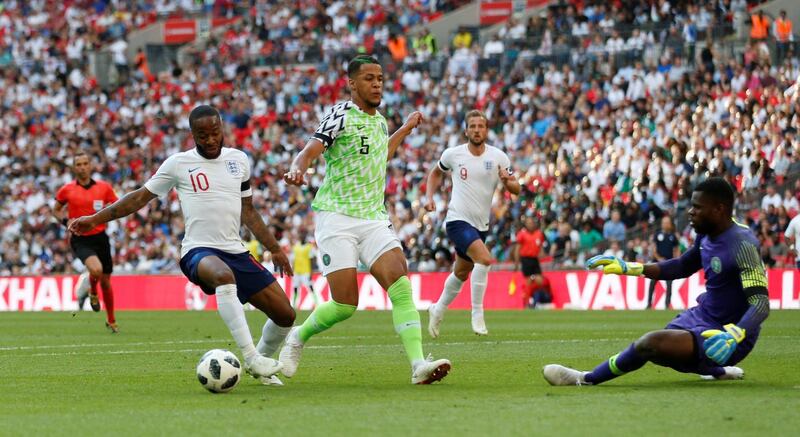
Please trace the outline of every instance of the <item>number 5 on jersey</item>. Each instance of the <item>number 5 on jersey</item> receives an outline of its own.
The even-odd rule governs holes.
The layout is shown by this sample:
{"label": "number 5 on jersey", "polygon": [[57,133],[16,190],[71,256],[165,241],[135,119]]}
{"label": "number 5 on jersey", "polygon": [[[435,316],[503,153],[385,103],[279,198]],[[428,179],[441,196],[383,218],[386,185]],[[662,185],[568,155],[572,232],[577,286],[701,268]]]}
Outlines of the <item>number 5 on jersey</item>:
{"label": "number 5 on jersey", "polygon": [[205,173],[200,172],[195,175],[190,173],[190,179],[194,192],[203,191],[203,192],[208,190],[210,185],[207,177]]}
{"label": "number 5 on jersey", "polygon": [[361,146],[359,150],[360,155],[361,154],[369,154],[369,144],[366,144],[366,142],[369,138],[365,136],[360,136],[361,142]]}

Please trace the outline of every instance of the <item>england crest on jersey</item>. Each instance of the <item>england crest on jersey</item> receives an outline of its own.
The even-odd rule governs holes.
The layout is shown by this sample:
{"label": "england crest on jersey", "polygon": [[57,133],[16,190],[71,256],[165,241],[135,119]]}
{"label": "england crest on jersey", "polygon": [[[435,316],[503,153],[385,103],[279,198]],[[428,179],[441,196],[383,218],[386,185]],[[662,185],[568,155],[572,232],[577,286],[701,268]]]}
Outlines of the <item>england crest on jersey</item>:
{"label": "england crest on jersey", "polygon": [[488,161],[484,161],[484,166],[485,170],[490,171],[494,168],[494,162],[491,160],[486,160]]}
{"label": "england crest on jersey", "polygon": [[241,170],[238,162],[233,160],[226,160],[225,162],[228,173],[234,176],[241,176]]}

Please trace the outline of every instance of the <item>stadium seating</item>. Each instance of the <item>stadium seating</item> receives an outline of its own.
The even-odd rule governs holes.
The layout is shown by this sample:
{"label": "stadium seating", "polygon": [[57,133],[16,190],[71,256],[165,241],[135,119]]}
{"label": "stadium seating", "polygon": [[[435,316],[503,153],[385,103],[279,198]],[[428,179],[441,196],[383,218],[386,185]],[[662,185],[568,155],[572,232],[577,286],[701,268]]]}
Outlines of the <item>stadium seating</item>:
{"label": "stadium seating", "polygon": [[[329,105],[347,97],[343,61],[360,50],[377,54],[387,72],[384,112],[393,131],[412,110],[421,110],[427,118],[391,163],[386,184],[386,203],[414,271],[449,270],[454,252],[443,232],[445,190],[438,194],[440,210],[426,215],[420,203],[427,171],[444,149],[462,143],[462,114],[475,107],[486,111],[491,121],[490,143],[507,150],[524,186],[520,197],[497,194],[488,244],[501,266],[510,266],[514,235],[526,214],[538,217],[549,242],[544,249],[548,268],[579,268],[587,255],[610,250],[640,261],[651,261],[653,246],[648,238],[664,213],[677,217],[683,246],[694,238],[684,219],[691,187],[709,175],[725,175],[741,193],[738,213],[760,236],[766,261],[780,267],[794,263],[781,234],[800,202],[800,93],[786,92],[800,75],[797,50],[778,63],[771,46],[757,43],[738,46],[723,37],[706,46],[704,35],[731,36],[734,9],[650,11],[640,1],[596,2],[571,1],[564,15],[555,9],[522,24],[523,40],[510,28],[500,31],[504,51],[485,53],[486,40],[455,48],[442,41],[436,53],[408,38],[407,55],[398,61],[389,50],[389,40],[425,19],[429,11],[414,1],[411,8],[389,7],[362,11],[335,1],[330,7],[289,8],[289,1],[244,10],[231,3],[212,10],[219,14],[243,14],[244,20],[183,65],[163,74],[146,74],[143,65],[129,65],[128,81],[118,89],[102,90],[86,65],[88,51],[123,40],[129,31],[166,15],[184,13],[176,2],[156,2],[161,8],[123,10],[90,6],[46,12],[41,2],[18,2],[0,12],[0,169],[0,275],[73,272],[79,264],[72,257],[63,227],[52,217],[55,190],[71,179],[69,156],[80,148],[95,156],[97,176],[111,182],[119,195],[139,187],[169,154],[191,147],[187,117],[194,104],[208,101],[222,110],[226,124],[228,145],[243,148],[253,158],[254,202],[287,248],[301,230],[314,229],[310,201],[321,180],[321,166],[316,167],[310,188],[287,187],[280,178]],[[175,272],[183,223],[174,194],[109,227],[118,272]],[[581,231],[601,228],[613,210],[620,210],[626,229],[625,241],[581,248]],[[775,204],[761,209],[767,186],[776,188]],[[698,29],[684,29],[690,15]]]}

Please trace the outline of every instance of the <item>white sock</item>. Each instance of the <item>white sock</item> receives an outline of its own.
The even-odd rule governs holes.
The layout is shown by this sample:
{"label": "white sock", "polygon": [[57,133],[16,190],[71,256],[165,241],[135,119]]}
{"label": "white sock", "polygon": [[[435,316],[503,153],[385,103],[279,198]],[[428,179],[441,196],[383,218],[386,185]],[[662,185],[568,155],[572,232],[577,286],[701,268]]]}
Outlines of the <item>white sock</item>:
{"label": "white sock", "polygon": [[237,295],[237,286],[234,284],[225,284],[217,287],[215,291],[217,300],[218,312],[227,326],[243,355],[246,363],[258,354],[253,343],[252,337],[245,316],[243,306],[239,301]]}
{"label": "white sock", "polygon": [[262,355],[269,357],[273,355],[289,332],[292,327],[282,327],[276,324],[272,320],[268,320],[265,324],[262,330],[262,336],[256,347],[257,352]]}
{"label": "white sock", "polygon": [[471,276],[471,293],[472,317],[483,316],[483,302],[487,284],[488,274],[490,266],[476,263],[473,268]]}
{"label": "white sock", "polygon": [[444,288],[440,297],[436,304],[439,311],[445,310],[454,300],[460,292],[464,281],[460,280],[452,271],[446,280]]}

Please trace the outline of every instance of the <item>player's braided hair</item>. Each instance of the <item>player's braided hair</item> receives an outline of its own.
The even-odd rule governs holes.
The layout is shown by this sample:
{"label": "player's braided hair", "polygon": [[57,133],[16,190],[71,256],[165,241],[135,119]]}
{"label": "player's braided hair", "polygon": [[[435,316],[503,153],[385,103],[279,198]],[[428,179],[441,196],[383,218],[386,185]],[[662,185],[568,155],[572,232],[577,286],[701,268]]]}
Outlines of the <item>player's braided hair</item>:
{"label": "player's braided hair", "polygon": [[380,65],[377,59],[371,56],[367,55],[357,55],[349,61],[347,70],[348,74],[348,77],[353,78],[360,70],[361,65],[370,64],[375,64]]}

